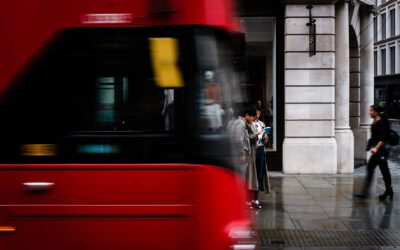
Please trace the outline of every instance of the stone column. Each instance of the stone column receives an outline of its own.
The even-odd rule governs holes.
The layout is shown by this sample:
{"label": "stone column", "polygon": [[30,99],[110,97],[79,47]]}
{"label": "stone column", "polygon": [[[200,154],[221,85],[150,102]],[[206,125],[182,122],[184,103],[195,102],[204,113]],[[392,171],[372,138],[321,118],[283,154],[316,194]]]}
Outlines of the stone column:
{"label": "stone column", "polygon": [[316,20],[316,55],[310,56],[309,51],[309,27],[305,24],[309,23],[309,12],[305,4],[286,4],[285,21],[285,136],[283,146],[283,172],[295,174],[303,173],[322,174],[333,174],[337,172],[337,156],[334,125],[335,79],[335,6],[330,4],[313,5],[312,14]]}
{"label": "stone column", "polygon": [[360,128],[355,131],[355,158],[359,160],[367,161],[368,157],[368,153],[365,150],[366,141],[370,136],[370,129],[371,120],[368,113],[369,106],[373,104],[374,100],[374,50],[372,40],[373,42],[373,25],[369,25],[373,22],[373,14],[370,7],[362,7],[360,11],[361,32],[360,37],[360,45],[361,49],[360,53],[361,61],[361,72],[360,81],[361,89],[360,118]]}
{"label": "stone column", "polygon": [[337,173],[350,173],[354,172],[354,139],[353,134],[350,128],[349,120],[350,98],[350,86],[349,41],[349,6],[348,0],[340,1],[336,4],[336,21],[335,25],[336,29],[336,40],[335,44],[336,48],[335,67],[335,114],[336,118],[335,125],[335,134],[337,145]]}
{"label": "stone column", "polygon": [[359,56],[360,49],[358,45],[357,40],[351,40],[350,43],[350,126],[353,131],[359,128],[360,124],[360,54]]}

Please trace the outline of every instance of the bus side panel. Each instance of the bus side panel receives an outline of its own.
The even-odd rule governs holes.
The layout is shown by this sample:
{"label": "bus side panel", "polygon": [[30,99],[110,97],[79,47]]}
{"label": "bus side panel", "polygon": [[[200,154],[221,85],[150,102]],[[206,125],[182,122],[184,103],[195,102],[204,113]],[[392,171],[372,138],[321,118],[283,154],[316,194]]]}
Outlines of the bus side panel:
{"label": "bus side panel", "polygon": [[[244,209],[244,193],[242,185],[234,172],[214,166],[183,164],[21,164],[0,164],[1,190],[9,190],[0,194],[0,229],[12,229],[8,232],[0,232],[0,245],[7,249],[120,249],[230,249],[231,244],[229,226],[237,222],[244,222],[250,227],[250,216]],[[32,186],[32,183],[51,183],[53,186]]]}
{"label": "bus side panel", "polygon": [[45,164],[8,165],[0,164],[1,190],[8,190],[0,193],[0,247],[7,250],[34,249],[63,250],[82,249],[190,249],[195,239],[195,221],[194,198],[190,191],[194,181],[194,172],[190,166],[169,164],[126,164],[122,165],[114,164],[105,165],[99,164],[86,165],[80,164],[69,165],[61,164],[43,165]]}
{"label": "bus side panel", "polygon": [[[0,190],[7,190],[7,192],[0,192],[0,202],[10,204],[191,204],[193,198],[186,187],[191,186],[191,179],[192,171],[188,169],[171,169],[167,168],[161,169],[153,169],[155,168],[143,169],[139,168],[137,169],[97,169],[89,170],[85,169],[63,170],[58,169],[38,170],[12,170],[4,171],[0,176]],[[52,183],[53,187],[49,187],[49,190],[29,190],[29,183],[36,183],[44,182]]]}
{"label": "bus side panel", "polygon": [[184,218],[164,217],[138,217],[135,215],[118,217],[115,212],[111,211],[111,215],[97,216],[93,217],[86,215],[71,218],[67,218],[62,215],[55,217],[23,218],[19,217],[9,221],[16,227],[15,233],[9,233],[6,235],[0,235],[0,245],[4,243],[4,248],[0,249],[15,250],[29,249],[36,250],[69,250],[73,249],[102,250],[116,249],[120,250],[127,249],[148,249],[152,250],[163,249],[169,250],[184,249],[192,249],[190,245],[192,223],[191,219]]}

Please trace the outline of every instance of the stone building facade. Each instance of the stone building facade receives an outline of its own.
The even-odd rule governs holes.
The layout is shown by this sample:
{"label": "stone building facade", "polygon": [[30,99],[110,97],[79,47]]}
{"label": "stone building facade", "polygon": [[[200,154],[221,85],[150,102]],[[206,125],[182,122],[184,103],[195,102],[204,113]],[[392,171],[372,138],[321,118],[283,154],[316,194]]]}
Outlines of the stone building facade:
{"label": "stone building facade", "polygon": [[396,119],[400,119],[400,0],[390,1],[376,0],[377,12],[374,18],[373,26],[374,28],[374,57],[375,89],[375,102],[385,106],[385,110],[389,118]]}
{"label": "stone building facade", "polygon": [[[250,45],[252,39],[264,29],[262,25],[257,25],[250,25],[257,18],[267,17],[275,19],[274,48],[272,87],[274,99],[273,111],[275,119],[272,125],[276,127],[275,146],[267,156],[281,160],[281,170],[285,173],[305,173],[320,174],[353,173],[355,159],[366,160],[365,144],[369,135],[370,119],[368,113],[368,106],[374,103],[374,52],[373,43],[369,42],[373,39],[373,14],[375,10],[373,1],[363,0],[346,1],[318,0],[309,1],[293,0],[269,1],[269,7],[257,0],[247,5],[239,1],[240,16],[245,24],[246,35]],[[310,28],[310,20],[315,20],[315,33]],[[273,9],[272,14],[267,9],[263,15],[262,8]],[[309,47],[315,43],[315,50]],[[279,160],[270,164],[279,164]]]}

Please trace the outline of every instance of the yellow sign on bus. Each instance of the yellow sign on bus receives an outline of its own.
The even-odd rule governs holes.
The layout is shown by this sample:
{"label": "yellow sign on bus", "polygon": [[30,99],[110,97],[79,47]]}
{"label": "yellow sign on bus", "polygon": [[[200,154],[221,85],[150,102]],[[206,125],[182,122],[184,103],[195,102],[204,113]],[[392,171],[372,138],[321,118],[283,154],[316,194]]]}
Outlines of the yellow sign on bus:
{"label": "yellow sign on bus", "polygon": [[173,38],[149,38],[150,42],[150,47],[152,63],[153,68],[155,76],[156,83],[159,87],[164,88],[178,88],[184,86],[182,78],[181,73],[177,64],[178,54],[178,41]]}

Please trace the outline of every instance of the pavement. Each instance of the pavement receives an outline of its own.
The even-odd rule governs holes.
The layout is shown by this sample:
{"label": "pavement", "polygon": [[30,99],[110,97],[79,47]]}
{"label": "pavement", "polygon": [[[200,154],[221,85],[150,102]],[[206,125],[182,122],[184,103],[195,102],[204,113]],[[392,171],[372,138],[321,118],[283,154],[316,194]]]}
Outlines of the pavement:
{"label": "pavement", "polygon": [[[361,190],[366,172],[365,166],[356,168],[353,174],[317,175],[286,175],[279,172],[270,172],[270,179],[272,191],[270,195],[260,194],[262,209],[256,211],[251,210],[255,226],[258,232],[260,249],[400,249],[400,145],[392,148],[392,153],[389,159],[389,166],[392,176],[394,199],[383,202],[376,197],[385,190],[384,185],[378,166],[375,171],[375,179],[372,185],[371,196],[367,201],[354,198],[352,194]],[[391,125],[396,131],[400,131],[400,120]]]}

